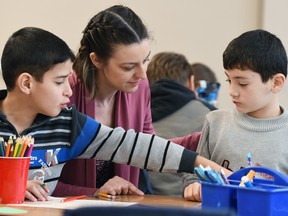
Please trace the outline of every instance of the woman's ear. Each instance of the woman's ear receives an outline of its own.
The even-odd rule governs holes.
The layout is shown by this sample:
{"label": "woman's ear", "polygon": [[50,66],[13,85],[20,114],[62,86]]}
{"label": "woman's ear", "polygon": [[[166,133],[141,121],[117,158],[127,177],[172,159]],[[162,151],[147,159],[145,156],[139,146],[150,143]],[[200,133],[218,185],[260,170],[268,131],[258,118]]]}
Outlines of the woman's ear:
{"label": "woman's ear", "polygon": [[274,75],[273,78],[273,85],[272,92],[275,93],[279,93],[283,87],[285,83],[286,78],[283,74],[279,73],[278,73]]}
{"label": "woman's ear", "polygon": [[97,56],[93,51],[92,54],[91,52],[89,56],[90,58],[90,59],[94,65],[95,67],[100,68],[101,68],[102,63],[101,59],[97,57]]}
{"label": "woman's ear", "polygon": [[31,85],[32,77],[29,73],[23,72],[25,73],[20,74],[17,80],[17,83],[19,90],[28,95],[29,94],[30,94],[31,89]]}

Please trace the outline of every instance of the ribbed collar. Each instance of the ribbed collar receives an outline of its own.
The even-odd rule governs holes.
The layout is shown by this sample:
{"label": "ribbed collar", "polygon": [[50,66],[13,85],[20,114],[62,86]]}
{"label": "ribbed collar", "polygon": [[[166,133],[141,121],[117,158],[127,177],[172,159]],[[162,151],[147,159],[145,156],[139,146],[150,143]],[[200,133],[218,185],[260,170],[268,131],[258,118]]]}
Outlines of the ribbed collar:
{"label": "ribbed collar", "polygon": [[282,106],[280,106],[280,107],[283,112],[280,116],[273,118],[261,118],[263,119],[255,118],[251,117],[246,114],[241,113],[235,109],[234,110],[235,115],[234,115],[236,123],[241,127],[247,130],[252,131],[259,132],[263,132],[274,131],[282,128],[288,125],[288,114],[286,108]]}

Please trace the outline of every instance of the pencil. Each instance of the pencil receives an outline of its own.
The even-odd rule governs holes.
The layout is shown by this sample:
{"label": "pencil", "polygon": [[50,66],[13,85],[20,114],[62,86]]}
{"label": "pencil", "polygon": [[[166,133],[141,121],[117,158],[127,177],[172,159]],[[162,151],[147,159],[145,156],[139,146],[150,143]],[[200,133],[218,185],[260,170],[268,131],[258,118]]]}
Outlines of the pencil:
{"label": "pencil", "polygon": [[5,152],[4,143],[0,141],[0,154],[1,158],[2,156],[5,157]]}
{"label": "pencil", "polygon": [[18,150],[19,146],[19,145],[18,141],[15,145],[14,151],[12,157],[16,157],[17,155]]}
{"label": "pencil", "polygon": [[10,147],[11,147],[11,143],[7,143],[6,152],[5,153],[5,157],[9,157]]}
{"label": "pencil", "polygon": [[82,195],[78,196],[74,196],[65,198],[60,201],[61,202],[67,202],[79,199],[82,199],[88,197],[85,195]]}
{"label": "pencil", "polygon": [[5,144],[6,144],[3,138],[4,137],[0,137],[0,142],[1,156],[5,157],[6,153],[6,148]]}
{"label": "pencil", "polygon": [[9,157],[13,157],[14,147],[14,146],[15,145],[11,144],[9,155]]}
{"label": "pencil", "polygon": [[103,197],[111,199],[115,198],[116,196],[104,193],[99,193],[97,194],[99,197]]}
{"label": "pencil", "polygon": [[20,155],[20,157],[23,157],[27,148],[27,142],[24,142],[24,143],[21,150]]}

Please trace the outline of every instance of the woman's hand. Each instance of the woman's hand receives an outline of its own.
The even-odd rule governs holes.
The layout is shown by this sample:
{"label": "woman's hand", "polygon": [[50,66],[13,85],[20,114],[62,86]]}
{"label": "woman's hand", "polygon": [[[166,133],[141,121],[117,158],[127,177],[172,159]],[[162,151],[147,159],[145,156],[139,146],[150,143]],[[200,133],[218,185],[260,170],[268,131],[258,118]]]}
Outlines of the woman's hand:
{"label": "woman's hand", "polygon": [[121,195],[119,194],[125,195],[130,194],[139,195],[143,195],[145,194],[130,182],[120,177],[116,176],[114,176],[114,177],[110,179],[98,190],[97,191],[95,195],[97,195],[98,191],[100,193],[105,193],[113,195]]}

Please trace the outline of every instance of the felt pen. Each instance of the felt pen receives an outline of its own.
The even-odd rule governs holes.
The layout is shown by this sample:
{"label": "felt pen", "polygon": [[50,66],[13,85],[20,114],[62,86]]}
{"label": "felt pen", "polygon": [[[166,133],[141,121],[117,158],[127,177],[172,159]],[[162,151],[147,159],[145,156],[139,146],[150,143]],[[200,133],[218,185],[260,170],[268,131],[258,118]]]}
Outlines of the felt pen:
{"label": "felt pen", "polygon": [[247,155],[247,157],[248,167],[252,167],[251,153],[249,152]]}
{"label": "felt pen", "polygon": [[204,172],[204,169],[203,169],[199,167],[195,167],[194,170],[195,173],[201,181],[205,181],[209,182],[209,178],[207,178]]}
{"label": "felt pen", "polygon": [[86,195],[81,195],[79,196],[74,196],[65,198],[60,201],[61,202],[66,202],[75,200],[79,199],[83,199],[87,197]]}
{"label": "felt pen", "polygon": [[241,179],[242,183],[243,181],[245,186],[250,188],[254,186],[253,185],[252,183],[247,176],[243,176]]}
{"label": "felt pen", "polygon": [[206,176],[210,181],[210,182],[214,183],[218,183],[223,184],[223,183],[220,178],[219,174],[213,170],[205,170],[204,172]]}
{"label": "felt pen", "polygon": [[[251,182],[253,182],[253,179],[255,175],[255,171],[254,170],[250,170],[247,175],[246,175]],[[245,185],[243,181],[240,181],[242,182],[238,185],[240,186],[244,186]]]}
{"label": "felt pen", "polygon": [[226,176],[224,171],[221,167],[219,172],[222,179],[225,184],[229,184],[229,182],[227,176]]}

